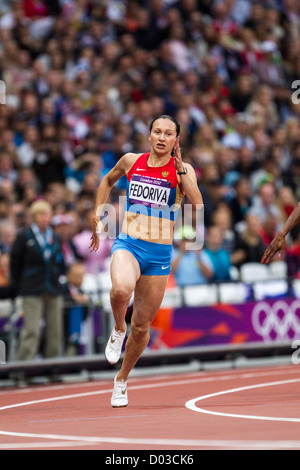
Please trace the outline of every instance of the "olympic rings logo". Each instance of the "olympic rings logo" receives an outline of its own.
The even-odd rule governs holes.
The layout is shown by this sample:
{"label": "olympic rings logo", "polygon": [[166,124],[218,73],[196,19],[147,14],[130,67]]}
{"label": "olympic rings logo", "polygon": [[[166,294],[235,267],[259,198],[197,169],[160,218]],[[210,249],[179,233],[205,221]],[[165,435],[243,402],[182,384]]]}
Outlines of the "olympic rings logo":
{"label": "olympic rings logo", "polygon": [[299,300],[295,300],[290,304],[284,301],[277,301],[271,305],[266,302],[258,302],[253,309],[252,314],[252,325],[254,329],[266,342],[291,340],[292,339],[300,338],[300,298]]}

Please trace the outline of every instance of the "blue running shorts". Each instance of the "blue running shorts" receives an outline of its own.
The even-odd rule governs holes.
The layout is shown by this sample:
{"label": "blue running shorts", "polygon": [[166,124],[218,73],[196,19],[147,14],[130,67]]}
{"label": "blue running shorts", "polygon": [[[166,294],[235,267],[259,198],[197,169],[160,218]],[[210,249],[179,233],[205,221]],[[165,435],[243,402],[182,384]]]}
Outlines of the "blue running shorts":
{"label": "blue running shorts", "polygon": [[133,254],[139,263],[142,276],[143,275],[149,275],[153,276],[162,275],[169,275],[171,270],[172,250],[172,245],[164,245],[146,241],[131,237],[121,232],[119,236],[116,239],[112,247],[111,254],[118,250],[126,250]]}

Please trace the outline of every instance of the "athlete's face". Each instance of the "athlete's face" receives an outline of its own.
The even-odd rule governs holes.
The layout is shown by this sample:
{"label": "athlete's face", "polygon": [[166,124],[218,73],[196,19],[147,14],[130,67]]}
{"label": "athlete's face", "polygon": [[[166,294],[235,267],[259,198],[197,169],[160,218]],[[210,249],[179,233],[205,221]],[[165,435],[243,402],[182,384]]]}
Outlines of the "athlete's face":
{"label": "athlete's face", "polygon": [[171,154],[173,148],[177,139],[176,134],[176,125],[171,120],[162,118],[156,120],[153,124],[150,135],[150,140],[151,146],[157,155]]}

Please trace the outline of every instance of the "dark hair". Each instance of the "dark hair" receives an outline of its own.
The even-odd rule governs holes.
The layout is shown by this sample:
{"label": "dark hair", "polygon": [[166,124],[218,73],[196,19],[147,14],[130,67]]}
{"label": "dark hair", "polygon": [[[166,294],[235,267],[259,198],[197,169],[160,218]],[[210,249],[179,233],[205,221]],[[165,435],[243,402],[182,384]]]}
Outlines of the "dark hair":
{"label": "dark hair", "polygon": [[177,120],[173,117],[169,115],[164,114],[157,117],[156,117],[151,121],[150,126],[150,132],[151,132],[154,122],[159,119],[168,119],[172,121],[175,124],[176,128],[176,137],[179,135],[180,131],[180,125]]}

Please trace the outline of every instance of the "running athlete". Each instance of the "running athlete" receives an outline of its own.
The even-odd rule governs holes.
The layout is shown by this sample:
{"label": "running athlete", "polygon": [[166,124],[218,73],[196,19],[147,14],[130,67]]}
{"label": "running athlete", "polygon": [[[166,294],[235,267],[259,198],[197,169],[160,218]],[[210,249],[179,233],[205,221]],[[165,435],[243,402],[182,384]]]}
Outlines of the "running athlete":
{"label": "running athlete", "polygon": [[101,209],[105,203],[114,184],[123,176],[127,175],[127,199],[122,229],[112,248],[111,273],[112,288],[110,294],[110,298],[115,324],[105,350],[106,359],[112,364],[117,363],[120,357],[123,343],[126,335],[126,327],[125,316],[131,297],[134,291],[134,301],[131,322],[131,330],[125,346],[125,352],[121,368],[114,379],[114,386],[111,402],[112,407],[128,406],[127,381],[129,374],[149,342],[149,331],[152,321],[162,302],[171,266],[173,231],[174,224],[183,196],[186,195],[191,204],[195,207],[203,204],[202,196],[198,188],[195,172],[191,164],[183,164],[179,143],[180,124],[172,117],[163,115],[151,121],[149,135],[150,153],[141,154],[127,153],[120,159],[116,165],[103,179],[97,191],[95,209],[93,232],[90,247],[91,251],[97,251],[99,244],[98,234],[103,227],[100,221]]}
{"label": "running athlete", "polygon": [[273,257],[278,251],[280,257],[282,257],[286,244],[286,237],[288,233],[300,223],[300,203],[297,205],[275,237],[269,245],[265,251],[261,259],[261,263],[267,264]]}

